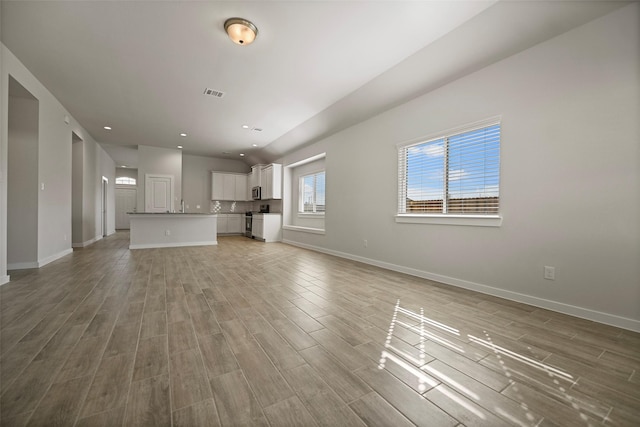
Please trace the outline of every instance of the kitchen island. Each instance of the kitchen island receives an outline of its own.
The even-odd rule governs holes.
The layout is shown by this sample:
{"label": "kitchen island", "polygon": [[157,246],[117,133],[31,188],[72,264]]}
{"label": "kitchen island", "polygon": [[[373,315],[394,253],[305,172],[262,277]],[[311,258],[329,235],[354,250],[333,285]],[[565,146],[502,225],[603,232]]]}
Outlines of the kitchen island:
{"label": "kitchen island", "polygon": [[217,214],[185,213],[155,213],[133,212],[128,214],[130,219],[130,249],[138,249],[217,245]]}

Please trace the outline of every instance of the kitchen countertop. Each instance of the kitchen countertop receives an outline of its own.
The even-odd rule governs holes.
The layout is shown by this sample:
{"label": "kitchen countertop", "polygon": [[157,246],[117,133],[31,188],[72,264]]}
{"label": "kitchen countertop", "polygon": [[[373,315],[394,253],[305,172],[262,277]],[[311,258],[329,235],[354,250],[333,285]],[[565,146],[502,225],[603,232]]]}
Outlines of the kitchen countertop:
{"label": "kitchen countertop", "polygon": [[192,215],[207,216],[214,216],[218,214],[214,213],[193,213],[167,212],[127,212],[128,215],[158,215],[181,216]]}

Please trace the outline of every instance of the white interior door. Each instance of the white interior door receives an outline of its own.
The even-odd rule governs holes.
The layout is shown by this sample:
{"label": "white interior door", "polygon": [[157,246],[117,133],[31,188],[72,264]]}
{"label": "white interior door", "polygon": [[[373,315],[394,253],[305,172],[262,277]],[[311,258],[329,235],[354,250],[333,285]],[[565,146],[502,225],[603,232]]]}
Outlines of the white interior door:
{"label": "white interior door", "polygon": [[116,229],[130,229],[129,219],[127,212],[136,212],[137,194],[137,188],[115,188],[115,194],[116,224]]}
{"label": "white interior door", "polygon": [[161,175],[145,174],[145,212],[173,212],[173,175]]}

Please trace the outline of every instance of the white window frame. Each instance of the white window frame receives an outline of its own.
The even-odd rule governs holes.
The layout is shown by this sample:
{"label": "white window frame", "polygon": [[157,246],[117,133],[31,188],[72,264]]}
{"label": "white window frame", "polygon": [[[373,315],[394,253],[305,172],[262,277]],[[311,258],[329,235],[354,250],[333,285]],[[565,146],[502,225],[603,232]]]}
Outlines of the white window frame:
{"label": "white window frame", "polygon": [[[325,174],[325,210],[326,212],[326,170],[322,169],[324,170],[320,170],[300,176],[298,182],[298,215],[308,217],[324,217],[325,212],[317,212],[315,210],[316,202],[315,204],[316,190],[314,187],[314,202],[313,201],[314,208],[314,212],[308,212],[304,211],[304,179],[311,176],[316,176],[320,174]],[[314,185],[315,187],[315,178],[314,180]]]}
{"label": "white window frame", "polygon": [[[440,213],[406,213],[407,188],[406,163],[406,150],[413,146],[440,139],[445,139],[459,134],[499,124],[502,129],[501,118],[499,115],[488,119],[476,122],[450,129],[427,136],[397,144],[398,156],[398,212],[395,217],[396,223],[408,223],[454,225],[479,226],[498,227],[502,225],[501,205],[499,205],[499,209],[497,214],[462,214]],[[446,156],[443,167],[446,167],[447,161]]]}
{"label": "white window frame", "polygon": [[[116,185],[131,186],[135,186],[137,185],[137,181],[136,178],[128,177],[118,177],[115,179],[115,183]],[[119,180],[127,180],[130,182],[119,182]],[[132,183],[129,181],[131,180],[135,181]]]}

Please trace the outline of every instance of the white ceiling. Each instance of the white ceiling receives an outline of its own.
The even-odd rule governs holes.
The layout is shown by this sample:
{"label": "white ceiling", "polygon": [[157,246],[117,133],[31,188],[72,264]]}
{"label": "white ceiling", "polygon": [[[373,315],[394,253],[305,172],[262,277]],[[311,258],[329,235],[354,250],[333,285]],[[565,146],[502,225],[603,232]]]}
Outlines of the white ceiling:
{"label": "white ceiling", "polygon": [[[335,1],[1,1],[1,40],[120,164],[137,167],[133,146],[144,145],[172,148],[182,144],[186,153],[238,159],[242,152],[248,164],[275,159],[292,150],[365,119],[398,104],[613,10],[627,2],[591,1]],[[254,21],[260,33],[251,46],[236,46],[225,36],[223,22],[234,15]],[[206,87],[225,92],[221,100],[203,94]],[[264,130],[260,132],[242,129],[243,124]]]}

